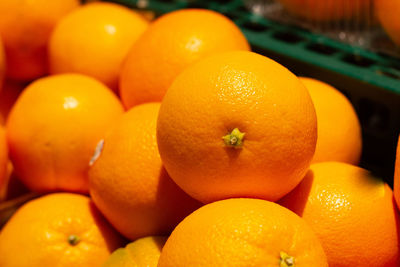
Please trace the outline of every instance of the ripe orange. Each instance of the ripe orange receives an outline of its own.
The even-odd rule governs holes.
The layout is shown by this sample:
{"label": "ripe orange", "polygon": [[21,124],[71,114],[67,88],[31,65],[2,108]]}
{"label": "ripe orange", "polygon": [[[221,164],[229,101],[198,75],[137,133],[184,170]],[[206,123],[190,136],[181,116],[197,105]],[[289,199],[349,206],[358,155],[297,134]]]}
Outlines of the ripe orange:
{"label": "ripe orange", "polygon": [[206,205],[197,210],[187,217],[175,228],[162,250],[158,267],[171,266],[175,267],[198,266],[278,266],[284,267],[297,266],[317,267],[327,266],[326,256],[318,239],[304,221],[295,214],[275,203],[256,199],[228,199]]}
{"label": "ripe orange", "polygon": [[321,22],[325,22],[342,20],[354,18],[358,22],[368,18],[369,13],[371,10],[370,4],[371,6],[370,0],[326,0],[322,1],[318,0],[279,0],[280,3],[286,8],[288,12],[303,19],[311,20]]}
{"label": "ripe orange", "polygon": [[12,107],[16,101],[19,95],[25,87],[26,85],[27,84],[23,83],[6,79],[4,82],[3,88],[0,92],[0,125],[5,125],[8,117],[8,115]]}
{"label": "ripe orange", "polygon": [[400,21],[398,15],[400,12],[400,0],[374,0],[374,4],[377,16],[382,26],[387,33],[390,37],[396,44],[400,46]]}
{"label": "ripe orange", "polygon": [[400,210],[400,134],[399,137],[397,146],[396,159],[395,164],[394,183],[394,196],[396,201],[399,208]]}
{"label": "ripe orange", "polygon": [[58,73],[75,72],[91,76],[101,81],[114,90],[117,90],[119,74],[124,60],[131,46],[147,27],[148,23],[142,16],[132,10],[117,4],[97,2],[80,7],[62,18],[52,33],[49,44],[49,51],[50,73]]}
{"label": "ripe orange", "polygon": [[328,258],[329,266],[369,266],[380,267],[399,266],[400,262],[399,253],[400,244],[398,224],[400,218],[393,199],[393,193],[389,186],[382,181],[374,177],[366,170],[349,164],[336,162],[325,162],[312,165],[310,171],[298,187],[282,199],[280,203],[304,218],[318,236]]}
{"label": "ripe orange", "polygon": [[79,0],[0,0],[0,36],[2,37],[7,59],[7,75],[13,79],[24,80],[32,80],[44,75],[48,72],[47,61],[47,43],[50,35],[54,27],[60,18],[75,8],[79,6]]}
{"label": "ripe orange", "polygon": [[7,175],[8,154],[8,149],[6,139],[6,134],[5,130],[1,125],[0,128],[0,192],[3,190],[1,190],[4,186],[6,181]]}
{"label": "ripe orange", "polygon": [[103,265],[102,267],[157,267],[162,248],[168,238],[164,236],[150,236],[148,237],[140,238],[129,244],[124,248],[120,248],[113,252],[113,253]]}
{"label": "ripe orange", "polygon": [[235,51],[209,57],[188,68],[178,76],[168,91],[162,103],[159,115],[157,129],[159,151],[166,169],[174,181],[185,191],[193,197],[205,203],[232,197],[255,197],[274,201],[286,194],[298,184],[307,171],[315,150],[317,135],[317,127],[315,111],[307,90],[297,77],[281,65],[263,56],[251,52]]}
{"label": "ripe orange", "polygon": [[[156,137],[156,124],[160,103],[148,103],[133,108],[123,115],[121,119],[108,133],[104,139],[104,146],[99,157],[89,171],[90,193],[95,204],[110,222],[118,231],[131,240],[150,235],[167,234],[186,216],[201,205],[192,199],[181,190],[170,178],[163,167],[157,148]],[[103,144],[100,143],[99,149]]]}
{"label": "ripe orange", "polygon": [[120,93],[123,104],[128,108],[146,102],[161,101],[171,83],[182,70],[194,62],[209,55],[219,52],[234,50],[249,50],[249,44],[240,30],[232,21],[220,14],[210,10],[192,9],[186,9],[169,13],[155,20],[132,47],[122,70],[120,81]]}
{"label": "ripe orange", "polygon": [[88,192],[87,172],[89,168],[89,163],[98,141],[102,138],[105,131],[113,121],[123,113],[123,107],[115,95],[105,86],[93,78],[78,74],[62,74],[42,78],[29,85],[20,96],[11,111],[7,122],[8,140],[11,159],[18,177],[32,190],[42,192],[47,191],[62,190],[84,192]]}
{"label": "ripe orange", "polygon": [[88,197],[80,195],[67,193],[57,193],[48,195],[31,201],[22,206],[11,218],[4,227],[0,234],[0,266],[28,266],[32,267],[41,266],[100,266],[112,252],[123,244],[122,238],[111,228],[98,211]]}
{"label": "ripe orange", "polygon": [[356,165],[358,164],[361,156],[362,146],[361,126],[356,113],[350,101],[339,91],[333,87],[323,82],[310,78],[300,77],[300,79],[307,88],[313,101],[316,112],[318,124],[318,138],[315,153],[313,159],[313,163],[325,161],[338,161]]}

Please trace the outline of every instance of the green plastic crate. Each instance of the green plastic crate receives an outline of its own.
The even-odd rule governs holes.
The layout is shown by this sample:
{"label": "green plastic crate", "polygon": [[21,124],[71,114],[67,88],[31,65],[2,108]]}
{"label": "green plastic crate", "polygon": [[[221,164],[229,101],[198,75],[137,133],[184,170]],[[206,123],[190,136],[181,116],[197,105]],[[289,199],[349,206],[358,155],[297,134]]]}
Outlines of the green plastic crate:
{"label": "green plastic crate", "polygon": [[225,15],[234,21],[241,29],[249,41],[254,51],[274,59],[285,66],[297,75],[313,77],[324,81],[334,86],[343,92],[350,100],[356,109],[362,125],[363,137],[363,151],[361,165],[392,184],[393,177],[396,145],[400,129],[400,60],[349,45],[296,27],[279,24],[249,12],[241,0],[222,0],[216,1],[184,0],[157,1],[149,0],[111,0],[135,9],[153,10],[157,16],[171,11],[184,8],[203,8],[215,10]]}

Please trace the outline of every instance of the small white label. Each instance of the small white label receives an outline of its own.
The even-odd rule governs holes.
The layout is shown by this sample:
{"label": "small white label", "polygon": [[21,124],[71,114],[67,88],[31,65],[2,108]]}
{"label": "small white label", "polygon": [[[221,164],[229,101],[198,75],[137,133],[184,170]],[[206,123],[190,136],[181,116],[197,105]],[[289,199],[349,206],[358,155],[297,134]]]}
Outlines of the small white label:
{"label": "small white label", "polygon": [[104,139],[101,139],[98,143],[94,152],[94,154],[91,159],[89,163],[90,168],[91,167],[99,157],[100,156],[103,149],[104,143]]}

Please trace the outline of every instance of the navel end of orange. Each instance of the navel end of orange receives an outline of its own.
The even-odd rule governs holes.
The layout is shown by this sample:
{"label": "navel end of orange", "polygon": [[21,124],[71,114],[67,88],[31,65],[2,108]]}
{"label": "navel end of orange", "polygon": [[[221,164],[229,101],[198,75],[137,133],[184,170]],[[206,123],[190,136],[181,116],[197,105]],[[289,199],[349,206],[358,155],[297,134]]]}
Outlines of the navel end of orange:
{"label": "navel end of orange", "polygon": [[230,133],[222,137],[223,140],[226,146],[236,148],[242,148],[243,144],[243,141],[245,133],[239,132],[241,131],[237,128],[234,128]]}
{"label": "navel end of orange", "polygon": [[282,251],[281,253],[280,251],[280,267],[294,267],[295,265],[295,258]]}
{"label": "navel end of orange", "polygon": [[72,234],[68,236],[68,243],[73,246],[77,245],[81,240],[77,235]]}

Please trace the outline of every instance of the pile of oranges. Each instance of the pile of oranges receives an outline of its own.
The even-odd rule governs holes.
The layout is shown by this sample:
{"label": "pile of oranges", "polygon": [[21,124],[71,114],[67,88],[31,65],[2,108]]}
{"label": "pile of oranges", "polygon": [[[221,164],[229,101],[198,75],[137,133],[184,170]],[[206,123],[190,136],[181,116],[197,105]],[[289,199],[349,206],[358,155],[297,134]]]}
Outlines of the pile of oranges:
{"label": "pile of oranges", "polygon": [[394,191],[384,182],[358,166],[362,151],[361,129],[355,110],[345,96],[328,84],[311,78],[299,77],[277,62],[253,52],[239,28],[223,15],[210,10],[188,9],[170,12],[152,21],[135,11],[114,3],[96,2],[82,5],[76,0],[1,0],[0,8],[0,218],[2,203],[26,191],[37,192],[39,196],[20,207],[0,230],[0,266],[173,266],[272,266],[283,267],[306,266],[400,266],[400,217],[395,199],[400,204],[400,159],[396,164]]}

